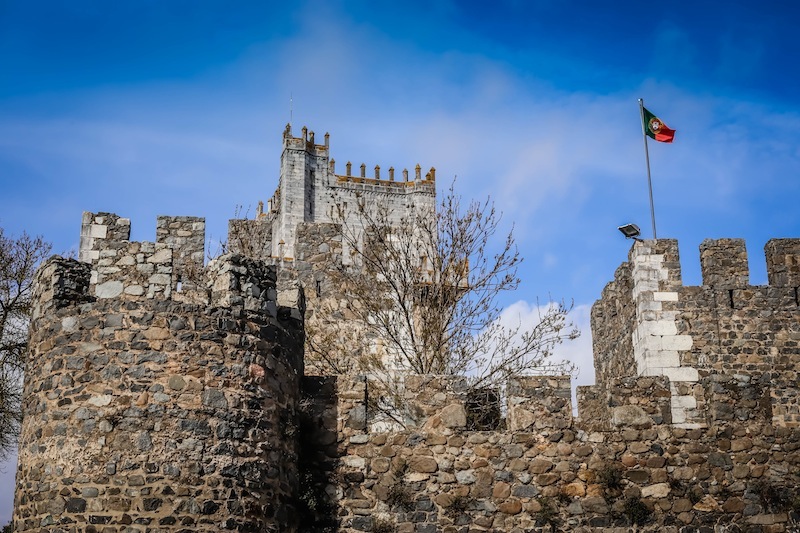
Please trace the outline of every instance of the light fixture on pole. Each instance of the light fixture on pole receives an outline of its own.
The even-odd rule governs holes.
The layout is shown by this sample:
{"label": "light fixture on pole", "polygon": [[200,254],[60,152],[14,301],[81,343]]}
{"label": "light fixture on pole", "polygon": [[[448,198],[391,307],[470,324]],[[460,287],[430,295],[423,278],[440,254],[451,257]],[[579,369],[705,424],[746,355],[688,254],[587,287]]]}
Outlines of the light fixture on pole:
{"label": "light fixture on pole", "polygon": [[626,225],[619,226],[618,229],[626,238],[632,239],[638,241],[643,240],[639,238],[641,232],[639,227],[634,224],[624,224]]}

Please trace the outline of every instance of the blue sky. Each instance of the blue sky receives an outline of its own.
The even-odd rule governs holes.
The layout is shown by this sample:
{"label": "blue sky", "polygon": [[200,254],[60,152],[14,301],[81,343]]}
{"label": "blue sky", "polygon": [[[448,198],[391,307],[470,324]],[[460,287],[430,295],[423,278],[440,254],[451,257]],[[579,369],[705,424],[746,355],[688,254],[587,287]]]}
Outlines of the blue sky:
{"label": "blue sky", "polygon": [[[699,284],[698,244],[705,238],[738,237],[748,239],[752,284],[766,283],[762,246],[771,237],[800,237],[797,202],[800,192],[800,68],[800,42],[795,34],[800,5],[793,1],[701,2],[494,1],[318,2],[126,1],[102,4],[79,1],[0,1],[0,225],[8,232],[42,234],[61,252],[77,248],[81,211],[111,211],[132,219],[134,239],[153,240],[157,214],[206,216],[210,238],[221,239],[237,205],[250,206],[268,198],[278,182],[281,131],[289,118],[291,94],[295,131],[305,124],[319,135],[330,131],[332,156],[340,163],[402,167],[435,166],[441,187],[457,176],[456,189],[467,198],[491,196],[514,231],[524,259],[521,290],[504,301],[526,319],[538,300],[554,297],[574,300],[583,338],[563,351],[583,366],[581,381],[591,380],[588,310],[630,247],[615,227],[634,221],[651,237],[645,166],[637,97],[677,132],[674,144],[649,144],[659,237],[679,238],[685,284]],[[10,517],[12,466],[0,480],[0,524]]]}

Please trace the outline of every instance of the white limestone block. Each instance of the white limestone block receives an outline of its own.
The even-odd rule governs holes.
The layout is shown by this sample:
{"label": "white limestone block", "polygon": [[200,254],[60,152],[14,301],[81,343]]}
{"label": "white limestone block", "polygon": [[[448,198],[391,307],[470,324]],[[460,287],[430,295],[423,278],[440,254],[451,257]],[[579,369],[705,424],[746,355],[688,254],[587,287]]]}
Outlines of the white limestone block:
{"label": "white limestone block", "polygon": [[672,423],[677,425],[678,424],[682,424],[686,422],[686,413],[684,409],[672,407],[671,411],[672,419]]}
{"label": "white limestone block", "polygon": [[126,294],[134,296],[140,296],[145,293],[144,292],[144,288],[142,286],[138,285],[132,285],[125,287],[124,292]]}
{"label": "white limestone block", "polygon": [[691,349],[693,342],[692,337],[688,335],[670,335],[661,337],[661,345],[664,350],[686,351]]}
{"label": "white limestone block", "polygon": [[162,248],[154,253],[151,257],[147,259],[147,263],[169,263],[172,259],[172,249],[168,248]]}
{"label": "white limestone block", "polygon": [[89,399],[88,402],[90,404],[98,407],[102,407],[106,406],[110,404],[112,400],[112,395],[98,395],[100,396],[95,396]]}
{"label": "white limestone block", "polygon": [[650,349],[644,351],[643,358],[647,367],[658,367],[663,368],[676,367],[680,367],[680,359],[678,354],[676,351],[664,350],[648,350]]}
{"label": "white limestone block", "polygon": [[661,336],[672,336],[677,335],[677,327],[674,320],[653,320],[651,321],[643,321],[638,329],[642,329],[645,333],[645,334]]}
{"label": "white limestone block", "polygon": [[95,296],[100,299],[105,298],[114,298],[122,294],[123,290],[123,285],[121,281],[107,281],[109,282],[102,283],[96,286],[95,291]]}
{"label": "white limestone block", "polygon": [[680,366],[676,368],[663,368],[663,374],[666,375],[672,382],[695,382],[699,381],[699,373],[695,368],[686,366]]}
{"label": "white limestone block", "polygon": [[154,274],[150,276],[148,281],[152,284],[165,285],[171,284],[171,276],[167,274]]}
{"label": "white limestone block", "polygon": [[654,292],[653,297],[655,301],[678,301],[678,293],[673,291],[667,292],[664,291],[660,292]]}
{"label": "white limestone block", "polygon": [[696,397],[689,395],[677,396],[671,396],[671,404],[673,409],[677,408],[688,409],[695,409],[697,406]]}
{"label": "white limestone block", "polygon": [[99,224],[91,224],[89,234],[93,238],[107,238],[107,232],[108,226]]}

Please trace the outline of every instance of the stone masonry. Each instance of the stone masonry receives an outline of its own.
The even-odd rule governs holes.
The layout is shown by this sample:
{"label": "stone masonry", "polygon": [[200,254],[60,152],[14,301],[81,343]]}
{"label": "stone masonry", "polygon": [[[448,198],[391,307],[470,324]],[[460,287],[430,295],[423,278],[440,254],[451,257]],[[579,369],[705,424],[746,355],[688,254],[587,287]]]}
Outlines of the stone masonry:
{"label": "stone masonry", "polygon": [[597,386],[578,388],[578,417],[573,416],[568,377],[520,377],[509,383],[504,418],[493,428],[474,429],[464,379],[440,376],[406,376],[407,403],[420,415],[420,425],[400,431],[375,431],[370,422],[370,380],[360,376],[302,377],[304,293],[314,291],[314,265],[339,252],[324,245],[335,238],[335,226],[306,225],[301,228],[309,266],[277,274],[275,266],[234,254],[217,258],[179,290],[175,278],[197,251],[195,238],[167,239],[182,227],[196,236],[202,219],[161,217],[156,242],[128,242],[130,221],[109,213],[84,215],[85,263],[53,257],[38,271],[15,499],[15,531],[125,531],[437,532],[622,531],[797,531],[800,506],[800,431],[797,418],[798,307],[795,288],[800,280],[797,241],[779,240],[767,243],[770,286],[747,286],[746,257],[741,240],[706,241],[701,248],[704,286],[683,287],[675,241],[638,242],[592,310]]}
{"label": "stone masonry", "polygon": [[[20,445],[14,522],[16,531],[193,531],[224,530],[284,532],[295,517],[294,504],[298,484],[297,432],[293,425],[299,399],[303,334],[299,311],[277,306],[275,268],[234,254],[214,259],[195,281],[198,290],[191,296],[176,291],[178,271],[196,257],[197,244],[168,228],[154,243],[126,241],[130,222],[110,214],[86,214],[83,219],[96,225],[82,253],[88,264],[54,257],[38,270],[24,396],[24,420]],[[202,231],[202,219],[170,219],[191,226],[193,234]]]}
{"label": "stone masonry", "polygon": [[[683,286],[676,241],[637,241],[591,311],[597,385],[578,388],[577,417],[573,411],[568,376],[520,376],[507,383],[505,404],[491,404],[492,423],[476,417],[476,404],[463,377],[405,375],[405,400],[420,422],[404,429],[376,428],[370,406],[374,388],[367,375],[313,376],[303,361],[306,312],[321,323],[349,319],[340,304],[346,288],[331,286],[328,270],[345,255],[339,229],[325,213],[333,206],[371,195],[390,195],[402,208],[434,202],[435,170],[414,180],[374,177],[335,173],[326,142],[318,146],[309,131],[296,138],[286,129],[280,186],[260,219],[230,224],[231,233],[256,228],[270,246],[221,256],[203,266],[204,219],[192,217],[158,217],[155,242],[130,242],[130,221],[111,213],[84,213],[81,231],[80,262],[53,256],[37,272],[23,403],[24,414],[15,492],[14,531],[131,533],[209,531],[432,533],[522,533],[546,531],[800,532],[800,381],[800,239],[775,239],[765,246],[769,285],[750,286],[745,243],[734,238],[703,242],[700,249],[703,285]],[[354,329],[354,352],[366,343]]]}
{"label": "stone masonry", "polygon": [[[283,146],[278,187],[265,208],[259,207],[256,220],[232,220],[232,228],[241,230],[249,236],[259,235],[262,258],[292,259],[297,258],[298,228],[302,223],[311,224],[329,223],[341,220],[340,209],[349,223],[358,223],[354,208],[359,201],[371,205],[381,202],[389,208],[392,222],[399,222],[405,213],[412,209],[433,209],[435,205],[435,186],[436,172],[433,167],[423,177],[421,167],[417,164],[411,179],[407,169],[402,170],[402,179],[395,179],[395,168],[388,168],[388,177],[382,177],[380,166],[374,166],[374,177],[366,177],[366,164],[361,164],[360,175],[353,175],[351,162],[345,164],[345,174],[336,174],[336,161],[330,157],[329,135],[325,133],[324,144],[316,144],[314,132],[310,132],[304,126],[300,137],[294,137],[288,124],[283,135]],[[230,239],[234,246],[236,239]]]}

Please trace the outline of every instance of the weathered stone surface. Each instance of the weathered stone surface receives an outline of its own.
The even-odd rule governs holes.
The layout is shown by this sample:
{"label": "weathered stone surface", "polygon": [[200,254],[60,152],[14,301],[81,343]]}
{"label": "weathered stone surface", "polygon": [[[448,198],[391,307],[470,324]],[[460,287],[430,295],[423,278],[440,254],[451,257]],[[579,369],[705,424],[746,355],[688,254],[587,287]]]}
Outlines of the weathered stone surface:
{"label": "weathered stone surface", "polygon": [[467,421],[466,418],[466,412],[463,405],[453,404],[442,409],[440,415],[442,423],[445,427],[452,428],[457,428],[466,426]]}
{"label": "weathered stone surface", "polygon": [[[296,440],[287,437],[295,423],[284,414],[297,411],[299,399],[299,366],[303,338],[298,323],[251,311],[245,322],[238,310],[222,307],[212,309],[201,303],[164,302],[169,281],[158,296],[121,290],[132,282],[124,268],[136,268],[148,259],[157,262],[174,256],[149,243],[126,243],[102,250],[106,257],[116,257],[115,267],[98,272],[92,298],[89,271],[62,259],[44,265],[36,295],[40,311],[31,326],[31,354],[25,400],[41,407],[25,419],[21,437],[23,444],[16,505],[17,531],[35,531],[63,523],[78,531],[121,531],[131,525],[157,524],[161,532],[194,529],[201,515],[221,525],[230,518],[247,530],[282,530],[289,513],[268,510],[258,503],[267,491],[288,511],[294,504],[298,464]],[[254,385],[242,362],[256,355],[275,379]],[[241,341],[220,351],[215,341],[234,332]],[[74,291],[52,292],[52,283],[62,284],[75,275]],[[262,338],[268,327],[280,332],[282,344]],[[248,484],[258,488],[249,492],[222,490],[222,486],[239,487]],[[47,490],[25,490],[27,478]],[[70,294],[70,301],[61,300],[56,313],[56,294]],[[179,341],[173,340],[173,331],[181,331]],[[160,273],[171,279],[168,269]],[[108,226],[107,235],[117,231]]]}
{"label": "weathered stone surface", "polygon": [[613,408],[611,420],[613,425],[640,428],[648,428],[652,426],[652,420],[641,407],[633,405],[627,405]]}
{"label": "weathered stone surface", "polygon": [[122,282],[118,281],[108,281],[97,286],[95,290],[95,296],[98,298],[102,298],[106,299],[111,298],[115,298],[122,294],[123,288]]}
{"label": "weathered stone surface", "polygon": [[[506,429],[467,430],[466,382],[441,376],[406,376],[406,399],[412,407],[407,425],[374,422],[374,389],[369,380],[354,376],[318,381],[305,402],[300,402],[303,285],[318,312],[327,290],[336,301],[343,295],[330,287],[324,271],[344,252],[333,225],[302,222],[306,217],[278,222],[270,211],[256,227],[272,240],[274,227],[300,237],[287,245],[297,257],[280,254],[285,284],[295,291],[278,293],[276,273],[271,266],[238,255],[211,262],[202,281],[191,272],[202,265],[200,222],[183,217],[159,218],[157,243],[129,243],[129,222],[97,213],[86,217],[81,250],[86,266],[59,258],[42,266],[35,298],[18,485],[16,530],[62,529],[128,533],[137,528],[173,532],[194,530],[297,531],[292,517],[341,520],[312,530],[367,531],[393,527],[398,532],[527,531],[547,527],[546,517],[561,528],[578,531],[631,528],[630,514],[649,512],[646,530],[705,530],[721,525],[774,532],[790,531],[796,517],[777,506],[798,487],[800,404],[797,400],[799,243],[779,241],[767,245],[769,286],[749,287],[743,243],[726,239],[702,244],[703,287],[683,287],[674,241],[639,241],[592,311],[598,386],[579,391],[580,419],[572,419],[568,378],[524,375],[508,383]],[[294,152],[286,160],[325,173],[326,148],[290,137]],[[345,179],[347,191],[383,192],[393,185]],[[306,205],[305,184],[293,183],[294,207]],[[352,318],[339,303],[327,317]],[[308,498],[309,508],[298,511],[300,496]]]}
{"label": "weathered stone surface", "polygon": [[642,497],[647,498],[663,498],[667,497],[671,493],[671,489],[668,483],[658,483],[642,488],[641,491]]}
{"label": "weathered stone surface", "polygon": [[436,472],[438,469],[438,465],[435,459],[431,456],[420,456],[416,455],[409,458],[408,462],[408,466],[410,470],[415,472],[430,473]]}

